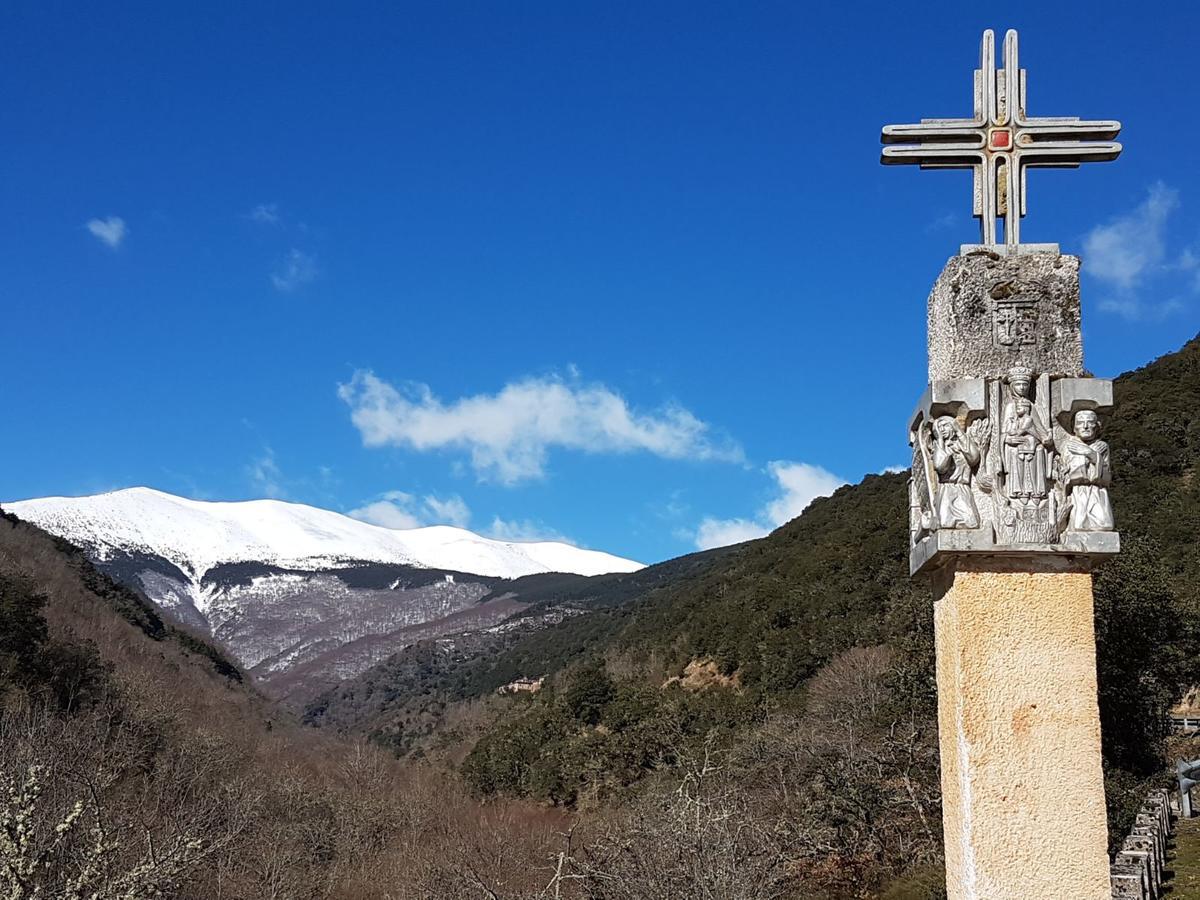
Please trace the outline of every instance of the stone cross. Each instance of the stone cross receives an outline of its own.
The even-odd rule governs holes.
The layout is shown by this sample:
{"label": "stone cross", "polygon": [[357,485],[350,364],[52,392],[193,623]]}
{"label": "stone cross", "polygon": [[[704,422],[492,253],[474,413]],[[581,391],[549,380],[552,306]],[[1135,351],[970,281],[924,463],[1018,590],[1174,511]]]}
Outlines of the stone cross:
{"label": "stone cross", "polygon": [[[913,453],[910,483],[910,572],[930,580],[933,591],[947,891],[950,900],[1107,900],[1111,898],[1097,700],[1092,567],[1120,550],[1109,493],[1112,471],[1102,422],[1113,406],[1112,382],[1087,376],[1083,359],[1078,257],[1061,254],[1057,245],[1018,245],[1018,220],[1024,210],[1023,171],[1030,165],[1069,165],[1117,156],[1121,146],[1090,139],[1115,137],[1119,123],[1027,118],[1024,112],[1024,72],[1018,68],[1016,33],[1008,32],[1003,72],[995,69],[992,32],[985,31],[974,118],[885,127],[885,148],[882,162],[973,167],[985,246],[965,247],[947,263],[928,298],[928,385],[907,423]],[[995,244],[995,216],[1006,216],[1006,245]]]}
{"label": "stone cross", "polygon": [[1027,212],[1026,170],[1030,167],[1076,167],[1083,162],[1114,160],[1123,148],[1113,141],[1122,126],[1113,120],[1086,121],[1071,117],[1029,117],[1026,113],[1026,71],[1019,67],[1017,31],[1009,30],[1005,36],[1003,69],[996,69],[994,33],[987,29],[983,35],[979,67],[974,74],[974,116],[969,119],[922,119],[919,123],[883,126],[881,161],[885,164],[917,164],[924,168],[972,168],[974,193],[973,214],[980,220],[982,245],[997,245],[996,218],[1004,218],[1005,246],[1015,248],[1019,243],[1020,220]]}

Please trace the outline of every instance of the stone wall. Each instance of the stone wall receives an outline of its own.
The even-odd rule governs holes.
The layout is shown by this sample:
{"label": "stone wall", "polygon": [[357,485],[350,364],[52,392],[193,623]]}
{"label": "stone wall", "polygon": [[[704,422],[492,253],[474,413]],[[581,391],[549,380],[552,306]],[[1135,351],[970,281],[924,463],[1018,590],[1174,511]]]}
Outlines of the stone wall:
{"label": "stone wall", "polygon": [[1134,898],[1138,900],[1157,900],[1162,894],[1163,873],[1167,857],[1167,844],[1171,828],[1171,815],[1168,792],[1160,789],[1150,793],[1138,813],[1133,828],[1114,857],[1111,867],[1112,898]]}

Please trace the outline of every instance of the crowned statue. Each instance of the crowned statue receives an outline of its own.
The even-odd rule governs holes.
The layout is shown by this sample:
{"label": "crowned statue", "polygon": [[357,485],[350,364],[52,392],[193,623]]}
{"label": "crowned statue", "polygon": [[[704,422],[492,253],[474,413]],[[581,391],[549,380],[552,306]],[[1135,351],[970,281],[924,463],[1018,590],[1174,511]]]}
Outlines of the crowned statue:
{"label": "crowned statue", "polygon": [[1004,493],[1010,499],[1035,504],[1047,498],[1052,471],[1054,447],[1053,436],[1031,396],[1033,372],[1025,366],[1011,368],[1007,380],[1007,395],[1003,406],[1001,440],[1001,470],[1004,475]]}

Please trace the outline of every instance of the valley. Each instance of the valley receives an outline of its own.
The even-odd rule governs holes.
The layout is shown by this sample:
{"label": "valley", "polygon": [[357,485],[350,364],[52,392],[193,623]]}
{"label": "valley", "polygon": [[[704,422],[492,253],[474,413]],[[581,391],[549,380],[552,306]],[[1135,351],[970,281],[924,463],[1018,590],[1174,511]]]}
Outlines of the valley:
{"label": "valley", "polygon": [[[451,795],[465,817],[479,799],[519,821],[555,821],[549,831],[504,832],[509,854],[461,868],[466,849],[487,843],[478,833],[459,827],[427,871],[454,897],[473,889],[453,880],[469,870],[503,897],[533,897],[566,871],[562,896],[607,897],[603,886],[617,879],[638,897],[683,890],[699,878],[744,897],[936,897],[941,848],[931,625],[928,588],[907,578],[906,473],[874,475],[811,504],[800,516],[761,540],[607,574],[535,572],[511,578],[344,555],[196,561],[146,540],[134,548],[75,533],[89,564],[64,535],[52,540],[8,512],[16,544],[0,553],[4,577],[60,586],[82,577],[86,604],[74,587],[47,612],[53,634],[70,643],[89,633],[117,682],[132,678],[147,697],[172,692],[161,673],[144,679],[142,642],[173,646],[202,709],[234,697],[252,713],[249,735],[267,723],[299,753],[379,753],[376,765]],[[1116,407],[1105,431],[1113,449],[1114,497],[1122,516],[1123,552],[1096,575],[1096,633],[1110,835],[1117,841],[1164,763],[1165,710],[1200,674],[1199,582],[1200,495],[1193,476],[1200,453],[1200,339],[1116,381]],[[44,704],[65,690],[41,668],[11,686]],[[104,616],[134,623],[142,638],[119,637]],[[517,679],[542,679],[536,692],[500,693]],[[578,843],[556,850],[554,830],[578,829]],[[90,674],[67,694],[85,697]],[[537,877],[515,889],[522,868]]]}

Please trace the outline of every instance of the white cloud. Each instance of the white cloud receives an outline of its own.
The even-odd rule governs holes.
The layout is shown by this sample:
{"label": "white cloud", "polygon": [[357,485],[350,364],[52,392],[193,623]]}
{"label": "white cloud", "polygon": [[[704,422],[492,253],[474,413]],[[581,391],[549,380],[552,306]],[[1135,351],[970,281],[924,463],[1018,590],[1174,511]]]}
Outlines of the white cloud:
{"label": "white cloud", "polygon": [[287,492],[283,484],[283,477],[282,472],[276,461],[274,451],[268,447],[261,456],[251,462],[248,468],[248,474],[253,485],[264,497],[276,499],[287,497]]}
{"label": "white cloud", "polygon": [[702,520],[695,533],[695,545],[702,550],[742,542],[764,536],[799,515],[815,498],[831,494],[846,481],[820,467],[801,462],[773,461],[767,465],[767,472],[775,479],[779,492],[777,496],[764,505],[753,519],[740,518],[726,519],[707,517]]}
{"label": "white cloud", "polygon": [[[395,529],[409,529],[435,525],[451,525],[462,528],[469,527],[471,512],[465,501],[457,494],[442,498],[432,495],[420,497],[401,491],[390,491],[382,494],[370,502],[347,513],[350,517],[372,524]],[[507,520],[495,515],[490,524],[482,533],[498,540],[517,542],[540,541],[558,541],[574,545],[574,541],[539,521],[529,519],[519,520]]]}
{"label": "white cloud", "polygon": [[278,205],[274,203],[268,204],[260,204],[254,207],[247,215],[248,218],[257,223],[267,225],[278,225],[281,221],[278,209]]}
{"label": "white cloud", "polygon": [[466,503],[457,494],[443,499],[430,494],[420,498],[401,491],[389,491],[363,506],[350,511],[349,516],[373,524],[396,529],[408,529],[432,525],[451,525],[465,529],[470,521],[471,513]]}
{"label": "white cloud", "polygon": [[351,408],[351,418],[367,447],[396,446],[421,451],[452,449],[466,452],[478,479],[510,484],[543,476],[550,448],[565,448],[594,453],[648,452],[669,459],[741,461],[742,450],[733,442],[714,439],[709,426],[681,406],[670,405],[652,414],[633,411],[622,397],[602,384],[586,385],[553,377],[529,378],[508,384],[497,393],[469,396],[445,404],[424,384],[410,384],[402,391],[367,371],[359,371],[350,382],[339,386],[339,395]]}
{"label": "white cloud", "polygon": [[768,464],[768,470],[782,488],[782,494],[765,506],[765,518],[774,526],[779,526],[798,516],[817,497],[828,496],[846,482],[821,467],[799,462],[775,461]]}
{"label": "white cloud", "polygon": [[929,221],[926,225],[924,231],[929,232],[950,229],[959,224],[962,218],[960,214],[950,212],[946,212]]}
{"label": "white cloud", "polygon": [[[1185,248],[1177,254],[1169,250],[1168,220],[1180,204],[1178,192],[1159,181],[1151,186],[1144,201],[1132,210],[1092,229],[1084,239],[1085,271],[1106,286],[1110,293],[1100,301],[1099,308],[1131,320],[1160,320],[1186,307],[1177,295],[1182,292],[1200,293],[1200,261],[1194,248]],[[1144,293],[1160,296],[1164,293],[1176,295],[1165,301],[1149,301],[1142,298]]]}
{"label": "white cloud", "polygon": [[490,537],[500,540],[514,542],[547,541],[556,541],[574,545],[574,541],[542,523],[529,520],[505,520],[496,515],[486,533]]}
{"label": "white cloud", "polygon": [[1186,308],[1185,304],[1176,297],[1157,303],[1147,303],[1135,296],[1107,297],[1099,302],[1099,307],[1102,311],[1114,313],[1130,321],[1160,321]]}
{"label": "white cloud", "polygon": [[282,292],[291,292],[306,284],[310,283],[316,278],[317,270],[315,260],[310,256],[297,249],[293,248],[289,253],[276,272],[271,275],[271,281],[275,288]]}
{"label": "white cloud", "polygon": [[1092,229],[1084,240],[1085,259],[1088,273],[1123,290],[1134,290],[1146,273],[1162,264],[1166,254],[1165,227],[1169,216],[1179,205],[1178,192],[1159,182],[1151,186],[1146,200],[1130,212]]}
{"label": "white cloud", "polygon": [[421,527],[424,523],[398,503],[390,500],[378,500],[350,511],[348,515],[353,518],[372,524],[394,529],[409,529]]}
{"label": "white cloud", "polygon": [[104,219],[93,218],[84,225],[91,234],[112,249],[117,249],[126,237],[127,230],[125,221],[121,217],[111,216]]}
{"label": "white cloud", "polygon": [[708,516],[700,524],[694,536],[696,547],[702,550],[739,543],[762,537],[769,533],[770,528],[758,522],[745,519],[718,519]]}
{"label": "white cloud", "polygon": [[470,510],[460,496],[453,496],[444,500],[428,495],[425,499],[425,504],[436,521],[442,524],[448,524],[463,528],[467,527],[470,520]]}

